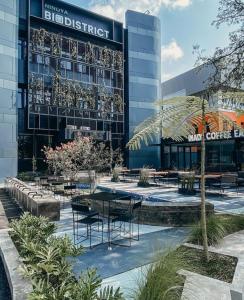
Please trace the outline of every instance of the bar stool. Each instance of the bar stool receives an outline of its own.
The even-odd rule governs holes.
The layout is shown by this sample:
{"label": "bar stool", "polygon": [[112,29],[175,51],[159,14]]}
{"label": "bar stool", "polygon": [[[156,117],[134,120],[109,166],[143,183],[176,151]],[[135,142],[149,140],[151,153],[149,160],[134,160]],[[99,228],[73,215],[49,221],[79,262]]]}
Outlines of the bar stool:
{"label": "bar stool", "polygon": [[[111,222],[113,225],[111,229],[112,243],[113,244],[123,246],[131,246],[132,240],[139,240],[139,236],[140,234],[139,229],[140,213],[142,205],[142,201],[132,202],[132,200],[129,200],[128,203],[125,208],[117,209],[111,212],[112,217]],[[121,240],[129,240],[129,245],[116,242],[114,241],[119,239],[118,238]],[[137,236],[138,237],[134,238],[134,222],[136,222],[137,226]],[[118,234],[114,236],[113,238],[113,235],[114,232]],[[127,224],[127,229],[126,227]]]}
{"label": "bar stool", "polygon": [[[84,204],[72,203],[71,205],[72,209],[73,219],[73,230],[74,244],[76,245],[88,239],[89,239],[89,244],[90,250],[92,247],[92,237],[98,237],[100,238],[102,243],[103,243],[103,220],[99,215],[98,211],[91,210],[89,206]],[[80,234],[79,231],[79,224],[84,225],[86,228],[86,234]],[[95,231],[100,232],[100,222],[102,226],[101,234],[102,234],[101,238],[100,236],[91,235]],[[99,229],[95,230],[95,226],[99,227],[97,228]]]}

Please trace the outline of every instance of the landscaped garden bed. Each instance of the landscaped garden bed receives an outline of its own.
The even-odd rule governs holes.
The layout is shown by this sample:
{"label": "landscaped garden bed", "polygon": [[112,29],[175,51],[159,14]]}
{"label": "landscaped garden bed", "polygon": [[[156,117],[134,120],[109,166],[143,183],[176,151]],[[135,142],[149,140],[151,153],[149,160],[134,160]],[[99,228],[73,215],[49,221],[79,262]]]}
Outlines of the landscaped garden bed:
{"label": "landscaped garden bed", "polygon": [[102,279],[97,274],[95,269],[82,270],[78,279],[75,276],[72,270],[72,258],[82,253],[83,247],[75,247],[71,241],[67,236],[61,237],[55,237],[54,234],[57,228],[55,224],[50,222],[44,217],[36,217],[26,213],[20,219],[12,221],[11,225],[12,229],[10,233],[24,265],[22,269],[23,274],[29,279],[33,287],[33,291],[29,294],[28,299],[69,300],[123,300],[124,298],[119,288],[114,290],[113,287],[108,286],[101,288]]}
{"label": "landscaped garden bed", "polygon": [[[242,215],[220,214],[215,214],[207,218],[207,228],[208,244],[211,245],[216,245],[226,236],[235,232],[237,232],[241,230],[244,230],[244,216]],[[202,232],[201,225],[199,222],[198,224],[194,225],[189,240],[189,242],[194,243],[192,244],[202,245]]]}
{"label": "landscaped garden bed", "polygon": [[138,290],[135,294],[135,300],[159,299],[176,300],[180,300],[185,280],[185,277],[177,273],[182,269],[216,279],[231,283],[233,278],[237,262],[237,258],[210,252],[210,260],[207,262],[202,250],[191,248],[184,246],[180,246],[180,247],[159,258],[148,270],[144,280],[140,282]]}
{"label": "landscaped garden bed", "polygon": [[190,248],[185,246],[180,246],[175,252],[181,256],[182,256],[184,263],[182,267],[187,270],[193,272],[206,276],[216,279],[231,283],[233,278],[238,259],[235,257],[210,252],[210,259],[208,263],[206,260],[203,251],[199,249]]}

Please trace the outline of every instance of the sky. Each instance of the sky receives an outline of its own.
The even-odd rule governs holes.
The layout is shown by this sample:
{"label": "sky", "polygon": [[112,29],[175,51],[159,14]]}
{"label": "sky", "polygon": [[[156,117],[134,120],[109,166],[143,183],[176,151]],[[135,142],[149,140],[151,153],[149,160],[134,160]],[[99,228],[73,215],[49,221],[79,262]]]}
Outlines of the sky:
{"label": "sky", "polygon": [[228,44],[228,35],[232,27],[223,26],[218,29],[211,25],[212,21],[216,18],[219,4],[219,0],[65,0],[65,1],[90,10],[94,11],[99,14],[124,22],[124,17],[126,9],[132,9],[141,12],[150,11],[150,14],[158,16],[161,21],[161,46],[162,66],[161,65],[162,82],[194,68],[196,57],[193,53],[193,45],[199,45],[205,52],[205,54],[212,54],[216,47],[222,47]]}

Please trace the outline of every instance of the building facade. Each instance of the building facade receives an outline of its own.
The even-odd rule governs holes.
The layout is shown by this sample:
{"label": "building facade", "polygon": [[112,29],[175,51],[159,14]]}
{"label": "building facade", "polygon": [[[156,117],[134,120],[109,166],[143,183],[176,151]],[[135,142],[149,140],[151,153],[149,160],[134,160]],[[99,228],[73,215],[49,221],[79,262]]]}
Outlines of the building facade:
{"label": "building facade", "polygon": [[54,146],[72,139],[79,135],[84,136],[94,136],[95,140],[107,142],[115,149],[122,146],[124,142],[124,35],[123,24],[60,1],[52,0],[33,0],[25,3],[25,7],[20,15],[19,46],[19,82],[18,105],[18,139],[19,171],[31,170],[33,157],[37,162],[37,169],[44,168],[42,149],[44,145]]}
{"label": "building facade", "polygon": [[[199,67],[191,70],[167,81],[162,84],[162,94],[164,99],[171,98],[177,96],[188,96],[192,95],[207,98],[210,105],[220,110],[220,112],[228,116],[233,122],[233,128],[224,123],[219,123],[219,132],[210,132],[207,125],[206,142],[206,171],[213,172],[223,172],[244,170],[244,132],[239,128],[244,126],[244,115],[239,115],[236,111],[237,108],[235,102],[228,99],[220,99],[217,95],[209,97],[207,87],[208,79],[214,70],[210,67]],[[201,140],[200,128],[196,128],[196,134],[190,136],[181,143],[170,140],[161,140],[161,167],[164,169],[179,169],[184,170],[195,169],[199,169],[201,152],[200,144]],[[235,122],[239,126],[235,129]]]}
{"label": "building facade", "polygon": [[18,19],[17,15],[18,11],[18,0],[2,0],[0,3],[0,80],[0,157],[0,181],[1,183],[6,176],[16,176],[17,172],[17,110],[16,105],[18,81],[17,80],[17,74],[18,70],[17,65],[17,51],[18,29]]}
{"label": "building facade", "polygon": [[[161,93],[160,84],[161,79],[160,56],[160,22],[156,17],[132,11],[127,11],[125,29],[122,23],[69,4],[59,0],[2,0],[0,4],[0,94],[1,98],[0,105],[0,181],[7,176],[16,176],[17,172],[32,171],[35,164],[38,170],[46,169],[42,150],[44,146],[55,146],[73,139],[78,136],[93,136],[96,140],[105,142],[109,147],[125,149],[125,145],[132,136],[136,126],[154,113],[153,102],[159,98]],[[138,151],[124,153],[128,167],[159,166],[159,147],[146,147]]]}
{"label": "building facade", "polygon": [[[129,100],[127,110],[128,117],[127,130],[127,142],[133,135],[135,127],[156,112],[155,111],[154,102],[161,98],[161,28],[160,21],[157,17],[133,11],[126,11],[126,19],[128,58],[127,60],[128,66],[127,72],[128,76],[128,96]],[[131,168],[136,168],[146,166],[158,167],[160,159],[158,147],[150,146],[143,146],[139,151],[130,151],[128,155],[128,166]],[[156,139],[154,143],[158,142]]]}

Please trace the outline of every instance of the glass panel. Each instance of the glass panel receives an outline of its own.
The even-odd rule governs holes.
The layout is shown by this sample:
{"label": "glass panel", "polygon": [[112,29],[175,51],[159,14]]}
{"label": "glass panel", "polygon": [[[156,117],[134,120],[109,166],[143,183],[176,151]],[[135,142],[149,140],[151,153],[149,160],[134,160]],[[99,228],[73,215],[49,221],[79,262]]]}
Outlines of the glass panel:
{"label": "glass panel", "polygon": [[236,170],[235,155],[235,146],[234,141],[223,141],[221,142],[220,151],[220,165],[221,171],[234,171]]}
{"label": "glass panel", "polygon": [[211,143],[207,143],[206,146],[206,169],[209,171],[220,171],[220,143],[218,142],[215,142]]}
{"label": "glass panel", "polygon": [[48,120],[48,116],[42,115],[40,115],[40,128],[43,129],[48,129],[49,128],[48,124],[49,126],[48,122],[49,124]]}
{"label": "glass panel", "polygon": [[197,170],[199,169],[200,163],[200,149],[201,151],[200,147],[192,146],[191,149],[191,155],[192,169]]}
{"label": "glass panel", "polygon": [[83,61],[85,61],[85,45],[84,43],[80,43],[79,41],[78,46],[78,60]]}
{"label": "glass panel", "polygon": [[171,149],[171,169],[178,169],[178,159],[177,146],[172,146]]}
{"label": "glass panel", "polygon": [[63,38],[62,41],[62,57],[69,58],[70,56],[70,50],[69,43],[69,39],[65,38]]}
{"label": "glass panel", "polygon": [[190,170],[191,166],[191,160],[190,149],[191,151],[190,147],[185,147],[185,169]]}
{"label": "glass panel", "polygon": [[184,148],[182,147],[178,147],[178,156],[179,154],[178,162],[178,166],[180,170],[184,170]]}
{"label": "glass panel", "polygon": [[162,161],[163,159],[163,167],[166,169],[170,169],[171,164],[170,163],[170,146],[164,146],[163,152],[163,156]]}

